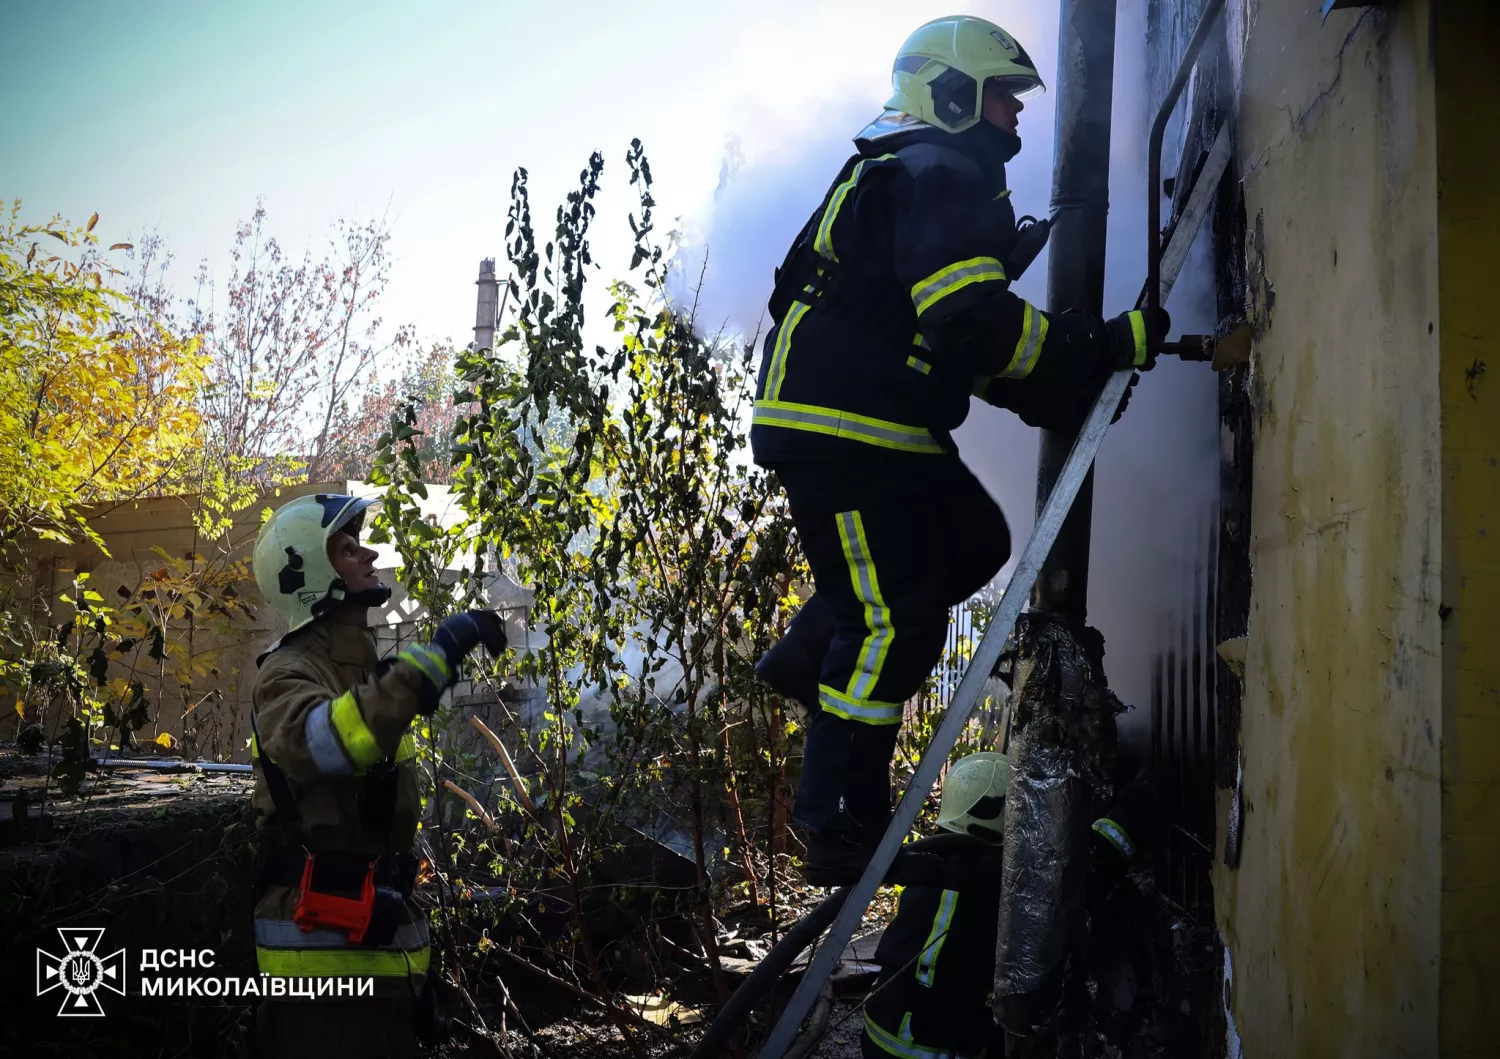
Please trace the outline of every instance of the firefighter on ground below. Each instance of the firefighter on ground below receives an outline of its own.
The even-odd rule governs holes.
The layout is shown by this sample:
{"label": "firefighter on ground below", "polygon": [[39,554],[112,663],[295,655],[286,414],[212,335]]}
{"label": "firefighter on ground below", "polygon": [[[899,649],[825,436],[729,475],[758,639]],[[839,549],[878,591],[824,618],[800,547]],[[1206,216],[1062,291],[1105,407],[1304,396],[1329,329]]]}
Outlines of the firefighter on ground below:
{"label": "firefighter on ground below", "polygon": [[[875,987],[864,1003],[865,1032],[862,1044],[865,1059],[1000,1059],[1004,1054],[1004,1033],[993,1016],[993,988],[1002,879],[1005,799],[1012,786],[1012,766],[1006,754],[979,751],[954,762],[945,779],[937,824],[949,834],[909,842],[897,914],[881,936],[874,958],[880,969]],[[1141,895],[1125,878],[1156,840],[1156,803],[1148,780],[1143,777],[1122,790],[1090,828],[1089,884],[1092,927],[1085,951],[1076,956],[1104,982],[1124,978],[1117,970],[1143,948]],[[1107,1019],[1112,997],[1095,998],[1095,1018]]]}
{"label": "firefighter on ground below", "polygon": [[1170,320],[1136,311],[1106,320],[1085,312],[1047,314],[1010,291],[1009,285],[1036,251],[1016,225],[1004,165],[1021,148],[1016,129],[1024,99],[1045,89],[1028,53],[1003,29],[979,18],[951,17],[927,23],[910,35],[897,56],[886,111],[854,138],[857,152],[844,166],[777,271],[751,429],[754,460],[778,474],[816,587],[781,639],[756,665],[761,680],[811,711],[794,819],[808,832],[804,876],[811,885],[844,885],[859,878],[890,818],[889,769],[904,701],[918,691],[942,652],[949,608],[988,584],[1010,555],[1009,529],[997,505],[960,460],[950,434],[967,416],[971,395],[1015,412],[1034,427],[1076,428],[1110,372],[1150,367]]}
{"label": "firefighter on ground below", "polygon": [[[256,1015],[260,1054],[269,1057],[405,1057],[418,1055],[418,1035],[433,1025],[432,988],[424,988],[430,957],[427,916],[410,900],[418,868],[414,848],[420,807],[411,724],[418,715],[432,714],[469,652],[481,644],[493,655],[506,646],[501,620],[490,611],[472,611],[444,619],[431,643],[410,646],[393,659],[379,660],[366,612],[391,598],[374,569],[375,552],[359,543],[360,526],[374,500],[322,494],[295,498],[275,512],[257,536],[252,566],[262,596],[287,620],[288,632],[259,659],[252,695],[252,751],[256,774],[253,806],[263,839],[254,931],[259,969],[265,975],[303,979],[303,993],[320,999],[264,999]],[[373,979],[374,996],[349,999],[332,979]]]}
{"label": "firefighter on ground below", "polygon": [[897,912],[878,943],[874,961],[881,967],[876,985],[864,1004],[863,1054],[868,1059],[959,1059],[983,1055],[991,1059],[1003,1055],[1003,1035],[996,1028],[990,1009],[1001,882],[1004,805],[1012,768],[1005,754],[980,751],[952,764],[944,783],[937,825],[950,834],[909,844],[907,850],[929,849],[939,855],[940,869],[929,879],[907,884],[901,892]]}

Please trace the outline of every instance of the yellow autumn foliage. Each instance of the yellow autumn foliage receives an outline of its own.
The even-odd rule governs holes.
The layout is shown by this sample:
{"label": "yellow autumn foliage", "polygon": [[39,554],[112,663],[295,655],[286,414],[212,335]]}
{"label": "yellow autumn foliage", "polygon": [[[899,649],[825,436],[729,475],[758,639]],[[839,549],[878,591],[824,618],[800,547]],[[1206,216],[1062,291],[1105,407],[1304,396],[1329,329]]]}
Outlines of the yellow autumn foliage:
{"label": "yellow autumn foliage", "polygon": [[84,226],[71,228],[56,218],[46,225],[21,225],[17,201],[0,227],[0,551],[31,535],[67,540],[83,535],[100,543],[82,516],[89,506],[170,490],[201,442],[201,422],[197,408],[206,362],[195,340],[183,340],[153,321],[140,322],[128,299],[109,285],[121,273],[110,265],[93,232],[97,214]]}

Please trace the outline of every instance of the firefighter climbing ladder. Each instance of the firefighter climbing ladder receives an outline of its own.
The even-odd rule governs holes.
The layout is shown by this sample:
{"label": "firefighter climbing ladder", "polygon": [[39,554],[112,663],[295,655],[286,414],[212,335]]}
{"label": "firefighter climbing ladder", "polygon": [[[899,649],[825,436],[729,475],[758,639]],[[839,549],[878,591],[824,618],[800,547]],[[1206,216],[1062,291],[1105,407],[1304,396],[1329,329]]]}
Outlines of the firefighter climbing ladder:
{"label": "firefighter climbing ladder", "polygon": [[[999,608],[983,636],[864,874],[850,891],[838,915],[759,1054],[759,1059],[782,1059],[857,928],[965,726],[1089,470],[1133,374],[1125,369],[1109,377],[1081,428],[1005,590]],[[1223,10],[1223,0],[1209,0],[1152,128],[1149,148],[1148,279],[1139,304],[1156,307],[1165,302],[1207,211],[1230,157],[1228,123],[1223,122],[1164,249],[1159,240],[1160,153],[1165,127],[1214,22]]]}

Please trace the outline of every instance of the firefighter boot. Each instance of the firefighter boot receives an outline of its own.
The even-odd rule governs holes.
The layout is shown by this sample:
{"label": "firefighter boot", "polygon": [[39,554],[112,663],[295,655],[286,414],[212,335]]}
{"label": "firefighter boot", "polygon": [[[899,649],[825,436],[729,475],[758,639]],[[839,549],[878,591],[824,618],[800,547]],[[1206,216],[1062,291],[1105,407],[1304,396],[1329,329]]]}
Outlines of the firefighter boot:
{"label": "firefighter boot", "polygon": [[872,725],[845,719],[823,711],[815,715],[808,727],[795,811],[796,821],[808,829],[803,876],[809,885],[838,886],[857,882],[878,846],[891,819],[889,769],[898,731],[898,725]]}
{"label": "firefighter boot", "polygon": [[834,631],[832,617],[822,597],[815,592],[793,618],[784,637],[764,654],[754,667],[757,677],[777,693],[801,703],[810,713],[817,713],[819,674]]}
{"label": "firefighter boot", "polygon": [[847,811],[841,798],[838,812],[829,827],[808,834],[803,869],[804,880],[810,886],[835,887],[851,885],[857,882],[870,862],[884,832],[861,828]]}

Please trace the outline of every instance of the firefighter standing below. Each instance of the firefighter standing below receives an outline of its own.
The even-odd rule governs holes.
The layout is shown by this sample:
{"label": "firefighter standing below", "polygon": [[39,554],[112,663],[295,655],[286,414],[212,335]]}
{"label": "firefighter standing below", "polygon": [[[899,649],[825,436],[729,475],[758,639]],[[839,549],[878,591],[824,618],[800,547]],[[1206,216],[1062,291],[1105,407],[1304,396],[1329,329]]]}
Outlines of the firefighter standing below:
{"label": "firefighter standing below", "polygon": [[1107,321],[1081,311],[1050,316],[1013,294],[1018,232],[1003,166],[1021,147],[1016,131],[1023,100],[1044,88],[1025,50],[1004,30],[979,18],[953,17],[927,23],[906,40],[893,66],[894,92],[883,115],[856,136],[857,155],[850,158],[778,270],[750,435],[756,463],[775,471],[784,489],[816,587],[782,639],[756,666],[762,680],[812,711],[794,816],[809,834],[804,877],[814,885],[844,885],[859,878],[890,818],[889,769],[904,701],[918,691],[942,652],[949,608],[988,584],[1010,554],[1009,531],[998,507],[958,457],[950,432],[966,418],[971,394],[1021,415],[1031,426],[1076,427],[1111,371],[1149,366],[1170,321],[1135,311]]}
{"label": "firefighter standing below", "polygon": [[944,784],[937,825],[951,834],[910,844],[908,850],[930,849],[940,854],[941,871],[932,879],[904,887],[896,915],[882,935],[874,959],[881,967],[876,986],[864,1004],[865,1033],[861,1045],[866,1059],[959,1059],[983,1055],[990,1059],[1003,1056],[1003,1035],[994,1024],[990,1008],[1001,881],[1004,800],[1012,770],[1004,753],[982,752],[968,755],[952,765]]}
{"label": "firefighter standing below", "polygon": [[391,593],[374,571],[375,552],[359,544],[359,531],[371,500],[324,494],[296,498],[277,510],[259,533],[253,569],[262,594],[288,622],[288,633],[261,657],[253,691],[254,808],[265,840],[254,929],[259,970],[266,975],[301,979],[320,998],[348,996],[318,992],[336,978],[374,978],[373,998],[263,1001],[257,1015],[262,1055],[285,1057],[343,1054],[391,1058],[417,1055],[417,1015],[433,994],[424,985],[430,954],[426,917],[410,900],[416,873],[415,840],[420,805],[410,724],[417,715],[432,713],[469,652],[482,643],[493,655],[505,647],[501,620],[490,611],[474,611],[445,619],[431,644],[410,646],[394,660],[378,660],[366,610],[386,603]]}
{"label": "firefighter standing below", "polygon": [[[948,834],[907,844],[903,851],[936,856],[907,857],[924,865],[905,869],[906,880],[894,919],[883,933],[874,956],[881,969],[875,987],[864,1003],[863,1055],[868,1059],[1001,1059],[1005,1054],[1004,1034],[991,1013],[1002,877],[1005,803],[1013,772],[1006,754],[979,751],[954,762],[945,779],[937,824]],[[1142,776],[1118,794],[1106,814],[1093,822],[1090,833],[1089,930],[1075,956],[1098,981],[1132,980],[1120,972],[1150,946],[1141,931],[1152,920],[1142,894],[1125,876],[1156,840],[1156,804],[1149,780]],[[1087,1000],[1097,1024],[1115,1029],[1119,1020],[1113,996],[1102,993]],[[1058,1003],[1054,992],[1046,1003]]]}

